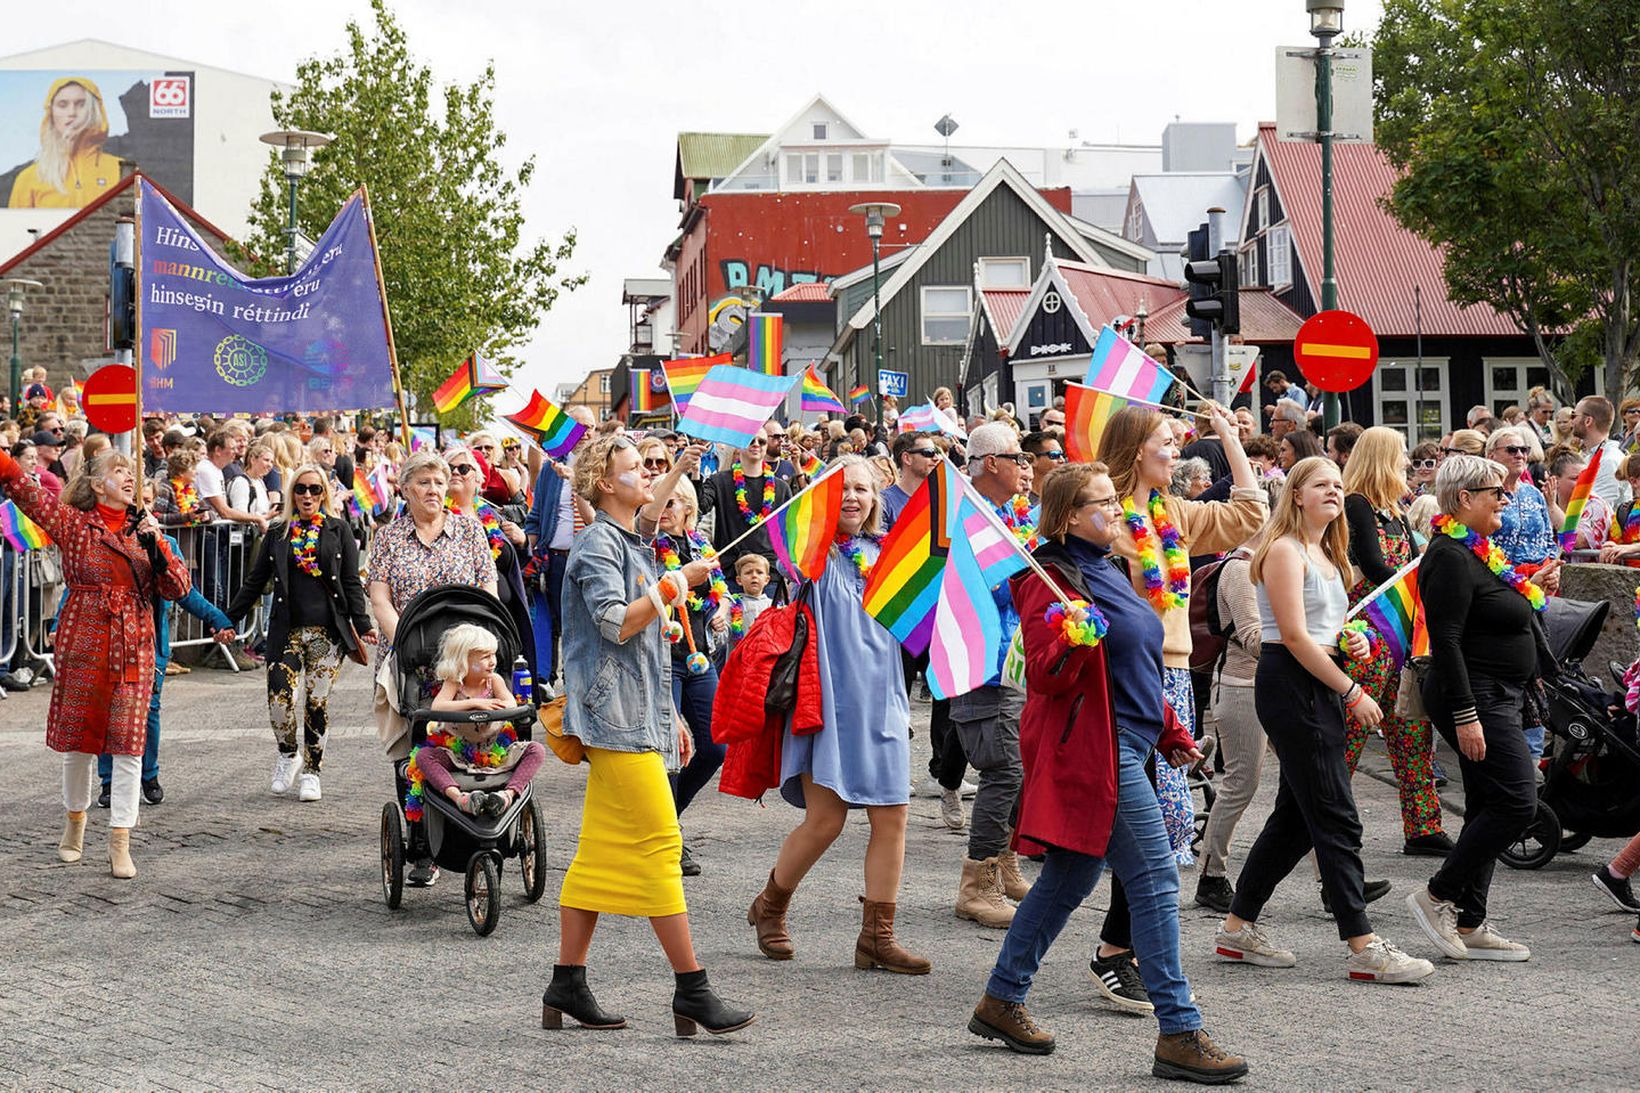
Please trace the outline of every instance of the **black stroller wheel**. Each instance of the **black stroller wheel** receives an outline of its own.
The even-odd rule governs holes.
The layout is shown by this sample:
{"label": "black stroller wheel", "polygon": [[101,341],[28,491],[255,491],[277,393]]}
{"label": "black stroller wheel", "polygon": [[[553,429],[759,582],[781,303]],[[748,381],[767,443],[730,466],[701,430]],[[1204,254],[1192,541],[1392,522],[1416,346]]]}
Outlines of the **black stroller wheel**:
{"label": "black stroller wheel", "polygon": [[397,910],[402,902],[405,854],[404,826],[396,803],[390,802],[383,806],[380,837],[382,884],[384,899],[389,910]]}
{"label": "black stroller wheel", "polygon": [[476,934],[481,937],[489,936],[497,926],[500,913],[500,889],[499,872],[493,859],[486,853],[474,854],[468,865],[465,883],[465,898],[469,920]]}
{"label": "black stroller wheel", "polygon": [[1559,818],[1548,804],[1540,800],[1537,805],[1537,812],[1531,823],[1520,836],[1500,853],[1500,860],[1512,868],[1524,870],[1538,869],[1549,862],[1562,847],[1562,830]]}
{"label": "black stroller wheel", "polygon": [[543,816],[539,805],[533,798],[522,812],[518,823],[519,867],[527,901],[534,903],[543,897],[546,885],[546,836]]}

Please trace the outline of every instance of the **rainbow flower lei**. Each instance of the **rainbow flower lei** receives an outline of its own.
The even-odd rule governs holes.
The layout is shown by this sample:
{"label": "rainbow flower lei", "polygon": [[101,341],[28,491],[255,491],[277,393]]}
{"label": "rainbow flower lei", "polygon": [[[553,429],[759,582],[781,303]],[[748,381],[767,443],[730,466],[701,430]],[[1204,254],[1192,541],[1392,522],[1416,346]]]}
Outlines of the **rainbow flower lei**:
{"label": "rainbow flower lei", "polygon": [[[499,559],[505,539],[501,526],[500,513],[489,503],[480,499],[475,504],[475,517],[480,523],[484,531],[493,559]],[[447,498],[445,504],[447,511],[459,513],[454,502]]]}
{"label": "rainbow flower lei", "polygon": [[[1188,599],[1190,580],[1188,556],[1179,533],[1169,519],[1161,492],[1153,488],[1149,496],[1148,509],[1154,536],[1128,496],[1122,499],[1123,515],[1135,542],[1148,597],[1154,609],[1160,612],[1185,606]],[[1162,567],[1163,557],[1166,563],[1165,585]]]}
{"label": "rainbow flower lei", "polygon": [[179,478],[171,478],[170,482],[176,507],[179,514],[186,515],[192,514],[199,506],[199,499],[196,484],[191,482],[185,482]]}
{"label": "rainbow flower lei", "polygon": [[1037,526],[1031,522],[1032,507],[1027,496],[1020,494],[1015,494],[1004,508],[999,509],[999,514],[1018,540],[1029,550],[1033,549],[1038,545]]}
{"label": "rainbow flower lei", "polygon": [[419,746],[412,752],[407,769],[408,787],[405,800],[405,817],[412,822],[420,821],[425,813],[425,777],[417,761],[422,749],[428,747],[442,747],[450,751],[464,764],[472,767],[499,768],[506,762],[508,750],[518,739],[512,727],[503,727],[491,742],[482,744],[469,741],[444,728],[429,728],[425,744]]}
{"label": "rainbow flower lei", "polygon": [[746,625],[744,607],[739,597],[732,597],[730,602],[728,626],[731,633],[737,637],[744,636],[747,629]]}
{"label": "rainbow flower lei", "polygon": [[876,538],[851,536],[839,533],[833,541],[841,554],[851,562],[863,579],[869,581],[873,564],[867,561],[862,542],[869,541],[876,543]]}
{"label": "rainbow flower lei", "polygon": [[1462,543],[1478,557],[1492,573],[1524,597],[1535,611],[1542,612],[1546,607],[1546,596],[1542,589],[1531,583],[1513,566],[1509,564],[1501,548],[1497,547],[1487,536],[1483,536],[1446,514],[1437,514],[1431,524],[1437,533],[1446,535]]}
{"label": "rainbow flower lei", "polygon": [[323,516],[315,516],[311,521],[305,522],[294,516],[291,521],[289,539],[297,566],[303,573],[316,578],[322,575],[317,556],[317,546],[323,521]]}
{"label": "rainbow flower lei", "polygon": [[741,514],[748,524],[768,517],[773,510],[775,495],[775,476],[765,468],[760,511],[754,516],[749,503],[745,476],[738,460],[732,465],[732,475],[736,502]]}
{"label": "rainbow flower lei", "polygon": [[[698,556],[715,564],[708,581],[708,593],[705,601],[693,590],[688,592],[686,603],[690,610],[699,613],[709,606],[715,612],[728,596],[732,612],[735,601],[728,591],[720,566],[716,564],[716,554],[704,536],[695,531],[689,531],[686,537]],[[681,569],[682,563],[681,556],[672,537],[664,534],[656,537],[653,544],[656,556],[667,572]]]}
{"label": "rainbow flower lei", "polygon": [[[1053,603],[1044,612],[1044,619],[1049,625],[1058,627],[1058,637],[1066,646],[1096,647],[1109,630],[1108,621],[1098,608],[1086,601],[1078,599],[1068,603]],[[1086,613],[1082,622],[1074,622],[1068,612],[1077,608],[1083,609]]]}

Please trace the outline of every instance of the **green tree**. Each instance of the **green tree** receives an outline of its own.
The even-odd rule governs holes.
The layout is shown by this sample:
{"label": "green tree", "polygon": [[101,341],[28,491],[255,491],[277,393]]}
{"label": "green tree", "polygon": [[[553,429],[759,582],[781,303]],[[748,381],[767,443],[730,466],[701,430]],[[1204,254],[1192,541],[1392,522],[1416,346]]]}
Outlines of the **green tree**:
{"label": "green tree", "polygon": [[1402,173],[1387,202],[1400,223],[1445,250],[1449,294],[1460,303],[1487,303],[1513,318],[1533,340],[1564,398],[1586,367],[1602,367],[1607,391],[1618,395],[1634,384],[1640,337],[1635,305],[1640,251],[1640,0],[1387,0],[1374,42],[1377,143]]}
{"label": "green tree", "polygon": [[[302,62],[293,92],[273,94],[273,114],[279,127],[333,133],[335,141],[317,152],[300,190],[299,228],[315,239],[358,185],[368,186],[401,371],[407,392],[417,395],[424,414],[432,414],[431,392],[475,349],[511,372],[507,350],[527,338],[561,293],[584,284],[586,276],[561,274],[558,267],[572,257],[577,235],[570,229],[558,243],[525,239],[519,201],[536,168],[532,157],[510,173],[497,159],[507,137],[492,122],[493,65],[473,84],[436,86],[433,71],[413,58],[404,33],[383,0],[371,0],[375,23],[369,34],[356,21],[348,22],[346,48],[333,56]],[[283,272],[288,210],[285,177],[273,152],[252,213],[247,252],[263,256],[260,272]],[[455,427],[470,426],[476,405],[471,403],[443,419]]]}

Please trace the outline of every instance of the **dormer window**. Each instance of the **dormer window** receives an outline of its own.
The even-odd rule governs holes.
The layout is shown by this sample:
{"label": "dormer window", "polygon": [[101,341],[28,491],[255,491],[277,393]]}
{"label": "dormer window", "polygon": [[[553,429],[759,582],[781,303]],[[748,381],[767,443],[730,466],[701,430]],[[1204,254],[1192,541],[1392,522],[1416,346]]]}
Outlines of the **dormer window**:
{"label": "dormer window", "polygon": [[823,141],[828,139],[828,127],[827,123],[812,123],[812,139],[819,141]]}

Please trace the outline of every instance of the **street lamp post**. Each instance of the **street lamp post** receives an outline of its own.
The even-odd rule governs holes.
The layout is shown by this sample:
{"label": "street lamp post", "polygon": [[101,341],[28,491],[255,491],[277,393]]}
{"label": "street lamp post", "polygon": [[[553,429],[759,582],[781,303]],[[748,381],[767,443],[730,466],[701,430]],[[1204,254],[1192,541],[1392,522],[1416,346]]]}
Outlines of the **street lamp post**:
{"label": "street lamp post", "polygon": [[263,134],[259,139],[265,143],[280,149],[288,186],[287,273],[293,275],[296,264],[297,220],[297,197],[298,185],[309,169],[310,149],[321,148],[336,139],[331,135],[318,132],[298,130],[280,130]]}
{"label": "street lamp post", "polygon": [[11,278],[0,281],[6,290],[7,305],[11,321],[12,344],[10,361],[9,396],[10,413],[14,418],[21,409],[21,388],[22,360],[20,352],[20,327],[24,306],[25,290],[44,287],[41,282],[25,278]]}
{"label": "street lamp post", "polygon": [[[849,212],[865,216],[867,233],[872,245],[873,323],[874,354],[876,369],[880,375],[884,365],[881,335],[880,285],[880,246],[886,219],[900,214],[901,206],[890,202],[867,202],[851,206]],[[883,422],[883,407],[882,394],[879,389],[877,403],[877,426],[881,429]]]}
{"label": "street lamp post", "polygon": [[[1317,38],[1315,91],[1317,118],[1317,140],[1320,145],[1321,159],[1323,266],[1321,289],[1321,306],[1324,311],[1338,307],[1335,261],[1332,161],[1333,153],[1332,108],[1332,41],[1342,30],[1343,0],[1305,0],[1313,36]],[[1339,423],[1340,415],[1338,394],[1327,391],[1324,401],[1324,424],[1329,431]]]}

